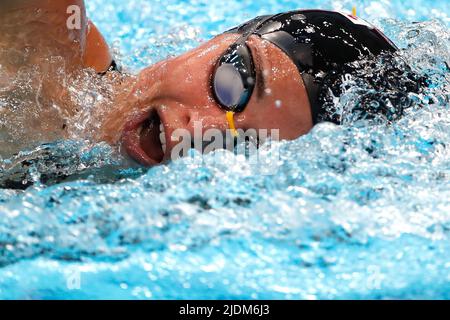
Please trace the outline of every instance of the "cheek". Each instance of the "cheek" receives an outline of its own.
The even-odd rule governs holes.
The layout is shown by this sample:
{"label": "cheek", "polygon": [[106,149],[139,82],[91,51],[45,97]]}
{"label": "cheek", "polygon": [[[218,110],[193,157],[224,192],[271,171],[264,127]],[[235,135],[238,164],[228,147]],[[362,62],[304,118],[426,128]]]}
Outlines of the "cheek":
{"label": "cheek", "polygon": [[309,131],[312,127],[312,123],[308,99],[301,83],[294,82],[292,78],[269,86],[271,90],[270,94],[266,94],[259,102],[255,101],[248,105],[248,108],[244,111],[240,122],[244,128],[265,129],[279,129],[280,139],[286,139],[290,140],[295,139]]}
{"label": "cheek", "polygon": [[175,66],[167,75],[164,88],[168,91],[173,92],[177,92],[185,98],[193,98],[206,95],[210,91],[211,75],[214,65],[207,59],[192,58],[184,61]]}

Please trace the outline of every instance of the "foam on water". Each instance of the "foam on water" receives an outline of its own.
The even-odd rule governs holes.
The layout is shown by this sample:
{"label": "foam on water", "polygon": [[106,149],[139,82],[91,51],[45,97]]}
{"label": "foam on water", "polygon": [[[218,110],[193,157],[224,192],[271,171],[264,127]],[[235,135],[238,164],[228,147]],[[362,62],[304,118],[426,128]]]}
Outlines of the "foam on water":
{"label": "foam on water", "polygon": [[[371,126],[362,120],[343,125],[319,124],[309,134],[291,142],[274,143],[265,153],[280,153],[273,175],[264,175],[246,159],[226,151],[219,151],[205,156],[203,164],[189,157],[149,170],[128,167],[114,149],[104,144],[94,146],[82,141],[61,141],[38,147],[1,162],[0,181],[19,176],[35,185],[24,191],[0,190],[0,298],[9,298],[296,298],[314,299],[327,298],[450,298],[450,156],[450,117],[448,107],[450,92],[448,68],[449,56],[448,3],[436,1],[355,1],[362,16],[376,22],[403,49],[401,56],[419,73],[427,76],[432,84],[424,94],[411,95],[416,107],[410,108],[403,119],[391,125],[383,123]],[[111,41],[120,53],[120,59],[131,71],[195,46],[199,41],[258,14],[282,11],[299,7],[298,1],[268,1],[263,5],[250,1],[165,1],[166,7],[157,1],[130,1],[126,3],[116,0],[105,5],[98,1],[87,1],[90,14]],[[350,8],[354,1],[321,2],[312,0],[306,7]],[[356,88],[337,103],[347,103],[359,98],[361,88]],[[74,97],[81,97],[84,89],[74,85]],[[412,24],[411,19],[427,20]]]}

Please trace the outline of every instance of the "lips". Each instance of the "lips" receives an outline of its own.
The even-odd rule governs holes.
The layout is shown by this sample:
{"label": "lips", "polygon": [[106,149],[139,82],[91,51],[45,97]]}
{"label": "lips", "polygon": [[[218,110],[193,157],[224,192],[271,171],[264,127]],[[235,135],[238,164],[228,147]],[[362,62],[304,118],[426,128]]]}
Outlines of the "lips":
{"label": "lips", "polygon": [[153,166],[161,163],[164,159],[166,148],[166,133],[164,125],[156,109],[152,109],[152,110],[134,118],[125,125],[122,138],[122,145],[129,156],[138,162],[146,166]]}

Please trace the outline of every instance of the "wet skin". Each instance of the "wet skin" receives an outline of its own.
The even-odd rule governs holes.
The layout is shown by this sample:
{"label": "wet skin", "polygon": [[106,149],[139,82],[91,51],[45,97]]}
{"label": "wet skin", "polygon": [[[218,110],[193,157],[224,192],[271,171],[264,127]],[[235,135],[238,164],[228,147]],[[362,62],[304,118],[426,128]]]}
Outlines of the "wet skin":
{"label": "wet skin", "polygon": [[[12,59],[2,58],[1,63],[12,70],[25,65],[40,64],[51,55],[64,57],[66,65],[66,72],[72,72],[77,69],[89,67],[99,72],[105,71],[111,63],[111,55],[108,47],[103,37],[96,27],[87,17],[83,0],[0,0],[0,49],[14,49],[20,52],[28,51],[27,59],[19,61]],[[71,13],[67,13],[68,7],[75,5],[80,9],[80,28],[69,29],[66,24]]]}
{"label": "wet skin", "polygon": [[[111,54],[104,39],[93,23],[87,20],[83,0],[0,0],[0,101],[13,101],[0,106],[0,157],[9,157],[21,150],[32,148],[42,143],[70,137],[68,132],[70,119],[77,114],[80,106],[74,104],[64,78],[73,77],[84,68],[94,69],[92,73],[105,71],[111,63]],[[80,29],[68,29],[66,23],[69,15],[66,8],[75,4],[80,10]]]}
{"label": "wet skin", "polygon": [[[180,128],[187,129],[193,136],[194,122],[201,121],[204,130],[215,128],[224,131],[228,128],[225,112],[214,98],[211,87],[213,71],[219,58],[239,36],[234,34],[223,34],[180,56],[162,61],[141,71],[135,80],[129,82],[125,81],[117,90],[118,94],[113,108],[106,110],[105,106],[98,105],[98,113],[103,115],[95,135],[96,140],[121,146],[124,151],[135,160],[144,165],[154,165],[170,158],[170,152],[178,142],[171,139],[173,131]],[[252,54],[256,71],[256,82],[255,89],[247,106],[243,112],[235,114],[235,124],[238,129],[279,129],[279,138],[284,139],[294,139],[308,132],[313,127],[308,98],[301,76],[293,63],[278,47],[256,36],[251,36],[247,42]],[[22,10],[10,10],[17,15],[16,20],[23,20],[22,13],[30,22],[22,28],[22,35],[18,42],[11,30],[3,42],[7,45],[14,43],[18,50],[23,50],[26,45],[41,49],[32,57],[33,63],[39,63],[40,52],[49,52],[63,56],[66,62],[68,71],[90,67],[101,73],[111,64],[111,56],[104,39],[92,23],[85,17],[83,0],[62,0],[56,5],[54,1],[44,0],[18,0]],[[71,4],[80,5],[83,10],[82,23],[84,28],[74,31],[67,31],[65,27],[67,18],[66,7]],[[36,36],[36,26],[32,24],[35,18],[32,10],[38,8],[45,9],[39,18],[46,23],[39,24],[39,31]],[[166,153],[162,152],[159,126],[160,122],[164,127],[165,139],[167,144]],[[0,4],[0,16],[7,11],[8,3],[17,3],[10,0],[4,0],[3,9]],[[1,22],[0,29],[7,30],[8,24]],[[46,38],[47,30],[52,32],[52,38]],[[49,95],[55,91],[50,83]],[[68,109],[77,109],[74,105],[68,105]]]}
{"label": "wet skin", "polygon": [[[195,121],[201,121],[203,130],[214,128],[224,131],[229,127],[223,110],[214,98],[211,86],[213,71],[219,58],[240,35],[227,34],[220,36],[181,56],[163,61],[142,71],[139,75],[137,84],[124,105],[113,111],[104,121],[99,138],[113,144],[120,141],[128,154],[141,163],[151,165],[170,158],[170,151],[178,142],[171,139],[173,131],[180,128],[186,129],[193,135]],[[251,36],[247,42],[253,57],[257,75],[255,89],[249,102],[244,111],[235,115],[235,124],[238,129],[279,129],[280,139],[294,139],[308,132],[312,127],[312,122],[309,103],[302,79],[294,63],[276,46],[256,36]],[[155,117],[155,112],[164,126],[167,144],[166,154],[160,155],[158,142],[149,135],[139,133],[148,117]]]}

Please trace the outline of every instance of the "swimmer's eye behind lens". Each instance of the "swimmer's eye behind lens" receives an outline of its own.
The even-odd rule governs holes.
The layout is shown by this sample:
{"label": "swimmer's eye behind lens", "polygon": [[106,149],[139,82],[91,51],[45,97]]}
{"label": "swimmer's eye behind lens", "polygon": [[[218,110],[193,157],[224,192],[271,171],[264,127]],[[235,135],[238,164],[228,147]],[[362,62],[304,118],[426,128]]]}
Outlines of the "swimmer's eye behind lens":
{"label": "swimmer's eye behind lens", "polygon": [[240,41],[231,46],[219,60],[214,71],[212,82],[213,92],[216,99],[222,108],[228,111],[239,112],[243,111],[248,103],[252,94],[256,80],[254,67],[250,51],[244,41]]}

